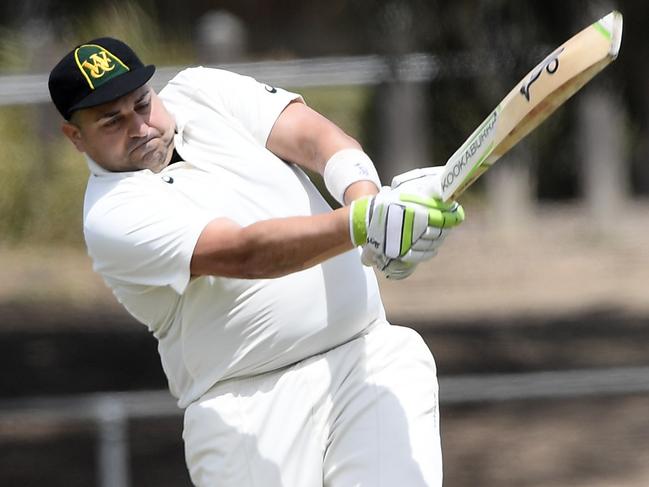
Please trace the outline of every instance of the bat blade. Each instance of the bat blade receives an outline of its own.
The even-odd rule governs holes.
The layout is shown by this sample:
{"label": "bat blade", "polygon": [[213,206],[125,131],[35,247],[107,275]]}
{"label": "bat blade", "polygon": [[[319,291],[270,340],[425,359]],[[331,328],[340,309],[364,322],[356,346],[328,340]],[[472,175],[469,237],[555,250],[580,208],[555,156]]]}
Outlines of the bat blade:
{"label": "bat blade", "polygon": [[522,79],[450,158],[445,165],[442,177],[442,197],[444,201],[454,200],[505,153],[540,124],[570,97],[580,89],[599,72],[617,57],[620,48],[623,20],[621,13],[614,11],[580,32],[560,46],[543,60]]}

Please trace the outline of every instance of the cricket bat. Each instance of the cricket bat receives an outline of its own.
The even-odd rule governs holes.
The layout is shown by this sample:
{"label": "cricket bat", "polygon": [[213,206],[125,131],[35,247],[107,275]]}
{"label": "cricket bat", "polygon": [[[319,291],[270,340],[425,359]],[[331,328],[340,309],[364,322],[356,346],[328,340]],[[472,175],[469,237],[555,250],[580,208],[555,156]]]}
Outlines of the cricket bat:
{"label": "cricket bat", "polygon": [[574,36],[551,53],[524,77],[499,104],[450,158],[445,164],[441,181],[443,201],[455,200],[482,174],[517,143],[540,124],[571,96],[617,57],[620,48],[623,24],[622,13],[613,11]]}

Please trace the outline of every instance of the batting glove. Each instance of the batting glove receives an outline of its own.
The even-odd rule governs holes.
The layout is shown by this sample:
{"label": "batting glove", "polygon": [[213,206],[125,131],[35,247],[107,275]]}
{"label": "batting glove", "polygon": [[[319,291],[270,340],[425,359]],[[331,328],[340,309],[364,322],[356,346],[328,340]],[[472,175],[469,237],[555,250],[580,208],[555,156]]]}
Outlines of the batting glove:
{"label": "batting glove", "polygon": [[463,209],[458,205],[450,206],[432,198],[403,192],[384,187],[377,195],[361,198],[352,202],[350,214],[350,225],[352,241],[356,245],[366,245],[376,253],[389,259],[400,259],[405,262],[419,262],[431,257],[430,253],[437,245],[436,241],[443,237],[443,229],[458,225],[464,218]]}

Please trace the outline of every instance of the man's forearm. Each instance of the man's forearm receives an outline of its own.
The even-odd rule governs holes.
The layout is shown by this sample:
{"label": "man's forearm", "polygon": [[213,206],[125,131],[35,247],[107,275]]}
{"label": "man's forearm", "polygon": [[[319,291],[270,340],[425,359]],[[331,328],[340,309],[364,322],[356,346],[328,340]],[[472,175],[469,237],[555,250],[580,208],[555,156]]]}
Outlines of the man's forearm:
{"label": "man's forearm", "polygon": [[[258,245],[262,250],[253,257],[260,260],[251,267],[262,270],[264,263],[271,263],[265,273],[278,273],[267,277],[274,277],[307,268],[320,263],[327,259],[353,248],[349,233],[349,209],[342,208],[332,213],[307,217],[299,217],[262,221],[245,228],[244,232],[251,240],[254,246]],[[377,194],[378,189],[374,183],[367,181],[360,181],[351,185],[345,193],[346,204],[360,197]]]}
{"label": "man's forearm", "polygon": [[218,275],[226,277],[247,278],[273,278],[299,271],[320,263],[327,259],[353,248],[349,232],[349,209],[345,207],[326,214],[311,216],[281,218],[261,221],[245,227],[238,227],[234,223],[221,220],[216,220],[208,225],[199,239],[192,259],[191,270],[193,275]]}

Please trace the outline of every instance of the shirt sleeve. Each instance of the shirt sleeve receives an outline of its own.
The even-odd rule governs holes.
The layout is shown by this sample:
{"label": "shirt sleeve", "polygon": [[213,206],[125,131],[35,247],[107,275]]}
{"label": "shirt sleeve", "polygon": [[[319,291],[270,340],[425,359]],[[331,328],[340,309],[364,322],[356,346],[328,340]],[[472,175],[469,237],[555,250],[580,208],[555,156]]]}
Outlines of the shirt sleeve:
{"label": "shirt sleeve", "polygon": [[193,207],[189,209],[172,195],[158,194],[139,187],[139,191],[131,190],[114,191],[94,203],[87,213],[84,224],[84,233],[89,254],[93,261],[95,271],[106,277],[128,283],[149,286],[170,286],[179,294],[183,294],[190,280],[190,263],[197,240],[211,217]]}
{"label": "shirt sleeve", "polygon": [[[273,126],[280,114],[291,101],[305,102],[300,95],[283,89],[259,82],[254,78],[219,69],[199,67],[185,70],[173,79],[161,93],[162,98],[175,107],[175,111],[183,111],[188,105],[180,101],[184,95],[196,103],[209,105],[212,109],[236,119],[253,137],[260,145],[265,145]],[[184,116],[190,119],[193,114],[189,113]]]}

